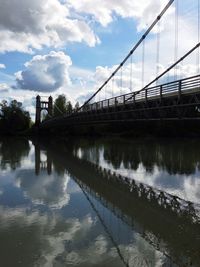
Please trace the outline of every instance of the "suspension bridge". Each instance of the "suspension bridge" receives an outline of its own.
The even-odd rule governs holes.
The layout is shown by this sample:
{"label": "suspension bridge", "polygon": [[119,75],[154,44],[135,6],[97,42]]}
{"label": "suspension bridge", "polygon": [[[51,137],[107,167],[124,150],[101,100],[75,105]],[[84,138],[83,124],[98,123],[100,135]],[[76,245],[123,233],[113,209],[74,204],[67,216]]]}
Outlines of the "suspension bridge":
{"label": "suspension bridge", "polygon": [[[91,95],[80,107],[67,114],[62,114],[58,117],[52,117],[52,108],[53,104],[52,99],[45,102],[40,100],[38,95],[36,103],[36,123],[40,129],[49,129],[59,127],[69,127],[75,125],[110,124],[115,123],[125,123],[139,121],[188,121],[200,119],[200,49],[200,1],[196,0],[195,13],[192,18],[191,28],[185,26],[183,16],[186,12],[187,7],[181,7],[185,4],[179,0],[170,0],[158,14],[155,19],[124,59],[116,68],[112,68],[108,77]],[[50,118],[41,123],[40,114],[43,109],[47,110]],[[154,64],[147,59],[150,52],[152,58],[152,43],[155,42],[155,50],[153,54],[154,59]],[[169,43],[164,42],[166,34],[171,35]],[[139,72],[135,70],[137,65],[136,63],[140,64]],[[186,42],[184,49],[180,46]],[[193,38],[189,42],[185,38]],[[183,27],[186,30],[183,35]],[[162,45],[164,45],[163,54],[162,51]],[[185,32],[189,34],[187,37]]]}

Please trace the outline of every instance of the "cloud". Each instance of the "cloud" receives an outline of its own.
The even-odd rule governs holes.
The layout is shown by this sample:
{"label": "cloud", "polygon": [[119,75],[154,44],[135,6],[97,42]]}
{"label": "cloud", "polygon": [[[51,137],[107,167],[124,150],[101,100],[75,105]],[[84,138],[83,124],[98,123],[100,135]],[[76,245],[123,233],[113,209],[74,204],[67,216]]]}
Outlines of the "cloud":
{"label": "cloud", "polygon": [[85,42],[87,45],[92,46],[99,42],[98,38],[84,19],[80,17],[75,19],[70,16],[70,12],[68,6],[57,0],[37,0],[33,1],[19,0],[1,0],[0,19],[0,36],[1,40],[0,47],[0,52],[17,51],[21,52],[32,53],[34,49],[41,49],[45,46],[50,47],[58,47],[63,46],[67,43],[72,42]]}
{"label": "cloud", "polygon": [[138,30],[142,30],[146,28],[148,24],[152,22],[155,17],[155,13],[158,13],[164,6],[167,2],[166,0],[162,1],[158,0],[143,0],[139,1],[127,0],[122,1],[118,0],[112,0],[108,1],[104,0],[94,0],[96,1],[84,0],[80,1],[68,0],[67,2],[78,12],[82,13],[91,14],[95,20],[105,27],[114,20],[115,16],[119,16],[123,18],[132,18],[138,20]]}
{"label": "cloud", "polygon": [[9,87],[6,83],[0,83],[0,93],[3,93],[8,91]]}
{"label": "cloud", "polygon": [[6,68],[5,64],[0,64],[0,69],[5,69]]}
{"label": "cloud", "polygon": [[27,90],[46,92],[52,92],[58,89],[63,86],[69,85],[71,83],[69,75],[68,70],[72,63],[72,62],[69,56],[60,51],[60,52],[51,51],[49,54],[41,56],[39,55],[33,57],[30,61],[25,63],[26,69],[22,71],[16,72],[16,78],[17,88]]}
{"label": "cloud", "polygon": [[0,83],[0,88],[1,100],[4,99],[4,93],[5,95],[5,99],[7,99],[7,94],[9,90],[10,86],[9,88],[8,84],[4,83]]}

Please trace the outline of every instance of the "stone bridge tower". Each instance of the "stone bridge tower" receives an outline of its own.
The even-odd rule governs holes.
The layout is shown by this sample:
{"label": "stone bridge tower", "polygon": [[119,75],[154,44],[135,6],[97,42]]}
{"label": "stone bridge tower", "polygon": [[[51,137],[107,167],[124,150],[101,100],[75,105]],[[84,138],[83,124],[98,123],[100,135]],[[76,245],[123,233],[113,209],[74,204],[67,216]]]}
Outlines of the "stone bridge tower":
{"label": "stone bridge tower", "polygon": [[48,99],[48,101],[41,101],[41,97],[38,95],[36,98],[36,110],[35,125],[39,125],[41,122],[41,112],[42,110],[46,110],[48,113],[48,115],[52,116],[53,112],[53,98],[50,96]]}

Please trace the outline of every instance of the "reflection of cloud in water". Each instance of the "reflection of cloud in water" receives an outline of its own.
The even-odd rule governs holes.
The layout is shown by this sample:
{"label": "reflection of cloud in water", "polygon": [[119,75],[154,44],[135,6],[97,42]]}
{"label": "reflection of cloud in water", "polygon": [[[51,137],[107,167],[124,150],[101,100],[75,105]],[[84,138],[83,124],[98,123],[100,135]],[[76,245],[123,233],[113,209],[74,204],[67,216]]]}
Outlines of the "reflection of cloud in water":
{"label": "reflection of cloud in water", "polygon": [[61,208],[66,205],[68,204],[70,197],[68,193],[67,192],[67,186],[69,181],[69,177],[66,174],[62,176],[59,176],[55,173],[48,175],[45,173],[41,172],[39,176],[35,176],[35,174],[33,170],[23,170],[18,173],[16,180],[16,183],[24,192],[27,197],[31,198],[34,203],[39,204],[43,204],[47,205],[52,208]]}
{"label": "reflection of cloud in water", "polygon": [[[0,247],[3,257],[7,257],[5,252],[10,248],[10,244],[17,245],[17,251],[23,261],[29,263],[27,266],[41,266],[45,267],[62,266],[115,266],[117,267],[124,266],[120,259],[116,248],[104,232],[99,230],[99,226],[95,218],[88,214],[81,218],[71,218],[65,219],[56,212],[47,213],[43,213],[22,208],[16,209],[6,208],[0,207],[0,238],[2,233],[13,233],[15,236],[14,240],[8,238]],[[156,250],[142,238],[140,234],[135,233],[134,238],[129,241],[132,243],[123,243],[118,240],[118,246],[126,262],[131,266],[163,266],[167,261],[163,254]],[[12,259],[8,259],[13,263],[17,259],[13,258],[17,255],[14,253]],[[28,239],[24,238],[24,236],[28,236]],[[29,245],[31,239],[31,246]]]}
{"label": "reflection of cloud in water", "polygon": [[[83,246],[65,251],[59,258],[69,266],[105,266],[125,266],[120,259],[117,249],[109,241],[102,233],[94,238],[88,246]],[[130,266],[164,266],[162,265],[168,261],[161,252],[157,251],[150,245],[138,234],[134,243],[130,244],[120,244],[118,247],[124,258],[124,261]]]}
{"label": "reflection of cloud in water", "polygon": [[[47,214],[42,214],[36,211],[31,212],[22,208],[18,209],[11,209],[0,207],[0,237],[2,232],[5,233],[6,231],[9,233],[14,231],[15,235],[15,240],[9,239],[5,241],[1,249],[1,253],[9,248],[11,244],[18,245],[18,250],[20,250],[19,243],[21,244],[21,250],[20,254],[22,258],[29,262],[30,266],[38,266],[49,267],[54,266],[57,257],[65,252],[66,248],[66,243],[79,242],[81,242],[83,238],[86,238],[88,232],[94,223],[90,215],[85,216],[83,219],[71,218],[64,220],[59,215],[51,214],[51,216]],[[33,254],[38,255],[35,259],[35,262],[30,261]],[[29,239],[23,239],[28,233]],[[7,258],[7,253],[1,255],[5,258]],[[15,262],[16,258],[13,258],[8,260]],[[27,253],[23,253],[24,248],[27,248]],[[20,240],[16,240],[18,236]],[[31,248],[30,245],[30,239],[31,241]]]}

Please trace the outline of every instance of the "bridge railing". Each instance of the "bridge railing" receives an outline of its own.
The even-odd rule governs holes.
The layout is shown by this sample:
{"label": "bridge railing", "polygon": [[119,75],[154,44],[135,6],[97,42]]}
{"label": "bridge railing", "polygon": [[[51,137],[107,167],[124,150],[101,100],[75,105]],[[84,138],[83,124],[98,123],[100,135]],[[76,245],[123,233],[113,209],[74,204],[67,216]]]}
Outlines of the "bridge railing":
{"label": "bridge railing", "polygon": [[179,97],[187,91],[188,94],[190,89],[192,91],[191,92],[195,90],[200,90],[200,75],[196,75],[196,76],[191,77],[159,85],[152,87],[146,88],[146,89],[130,93],[114,97],[87,105],[82,109],[78,112],[97,110],[98,110],[110,107],[119,106],[131,103],[135,103],[136,102],[152,100],[158,98],[162,99],[164,97],[169,97],[173,95],[178,95]]}

